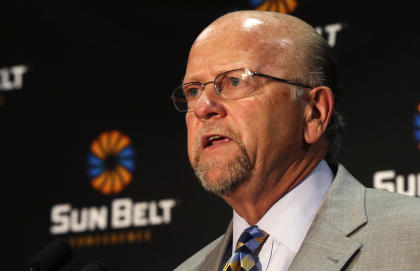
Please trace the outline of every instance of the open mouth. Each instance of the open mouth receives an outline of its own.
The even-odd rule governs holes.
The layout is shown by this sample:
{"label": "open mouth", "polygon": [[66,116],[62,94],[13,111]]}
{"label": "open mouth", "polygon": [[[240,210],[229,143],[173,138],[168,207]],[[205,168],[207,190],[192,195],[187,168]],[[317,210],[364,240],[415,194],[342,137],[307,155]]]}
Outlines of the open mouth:
{"label": "open mouth", "polygon": [[225,143],[231,141],[231,139],[225,136],[219,135],[208,135],[203,138],[203,148],[207,148],[214,145]]}

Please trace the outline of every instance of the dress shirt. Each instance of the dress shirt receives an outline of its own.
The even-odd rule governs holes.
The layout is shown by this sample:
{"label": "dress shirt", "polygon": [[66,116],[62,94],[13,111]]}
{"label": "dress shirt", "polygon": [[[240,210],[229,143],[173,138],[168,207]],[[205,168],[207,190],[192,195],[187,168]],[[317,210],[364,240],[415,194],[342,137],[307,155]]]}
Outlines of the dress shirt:
{"label": "dress shirt", "polygon": [[[270,271],[277,270],[275,271],[287,270],[295,257],[326,195],[333,178],[333,173],[326,162],[323,159],[312,172],[297,186],[285,195],[274,204],[260,220],[257,224],[261,229],[267,232],[269,236],[260,251],[258,255],[257,265],[259,270]],[[250,225],[234,211],[233,214],[233,227],[232,254],[234,252],[237,242],[242,232]]]}

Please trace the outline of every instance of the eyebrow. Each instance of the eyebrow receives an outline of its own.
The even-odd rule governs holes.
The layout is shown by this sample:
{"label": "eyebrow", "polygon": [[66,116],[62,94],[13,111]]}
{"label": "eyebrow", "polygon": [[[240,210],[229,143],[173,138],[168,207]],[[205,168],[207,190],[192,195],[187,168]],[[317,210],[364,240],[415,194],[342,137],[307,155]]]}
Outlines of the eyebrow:
{"label": "eyebrow", "polygon": [[[218,64],[219,68],[215,71],[215,75],[213,76],[212,81],[214,80],[216,76],[220,74],[230,70],[243,68],[247,68],[247,66],[243,63],[235,63],[239,65],[236,67],[230,67],[229,65],[233,64],[232,63],[229,63],[225,64]],[[189,78],[190,80],[186,82],[185,79],[185,74],[181,84],[195,82],[201,83],[202,82],[209,82],[204,80],[200,82],[199,78],[203,75],[201,74],[192,74],[194,75]]]}
{"label": "eyebrow", "polygon": [[197,79],[201,76],[194,75],[188,78],[189,80],[187,81],[185,80],[186,76],[184,76],[182,80],[182,84],[193,82],[203,82],[198,80],[200,79]]}
{"label": "eyebrow", "polygon": [[195,84],[193,83],[197,84],[201,84],[205,82],[197,81],[188,81],[182,80],[181,82],[181,86],[183,86],[189,84]]}

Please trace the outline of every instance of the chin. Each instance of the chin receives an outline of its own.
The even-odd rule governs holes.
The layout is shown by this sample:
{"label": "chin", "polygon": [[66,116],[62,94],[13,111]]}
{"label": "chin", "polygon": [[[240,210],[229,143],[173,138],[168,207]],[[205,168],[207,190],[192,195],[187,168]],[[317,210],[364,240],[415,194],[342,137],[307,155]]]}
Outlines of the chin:
{"label": "chin", "polygon": [[220,195],[226,195],[230,194],[249,180],[252,168],[250,161],[246,153],[242,153],[229,161],[218,162],[213,160],[206,163],[196,163],[193,167],[196,175],[205,189],[210,192]]}

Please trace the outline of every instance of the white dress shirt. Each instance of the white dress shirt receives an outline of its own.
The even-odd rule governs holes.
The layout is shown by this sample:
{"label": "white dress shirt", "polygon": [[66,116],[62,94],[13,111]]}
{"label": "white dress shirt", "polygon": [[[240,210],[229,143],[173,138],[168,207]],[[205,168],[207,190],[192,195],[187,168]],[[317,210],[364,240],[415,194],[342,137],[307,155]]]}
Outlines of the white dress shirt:
{"label": "white dress shirt", "polygon": [[[257,224],[262,230],[266,231],[269,235],[258,255],[257,267],[259,265],[259,270],[270,271],[288,270],[289,267],[297,253],[326,195],[333,178],[333,174],[326,162],[323,159],[314,170],[297,186],[274,204],[260,220]],[[250,225],[234,211],[233,214],[233,225],[232,254],[234,252],[237,242],[242,232]]]}

